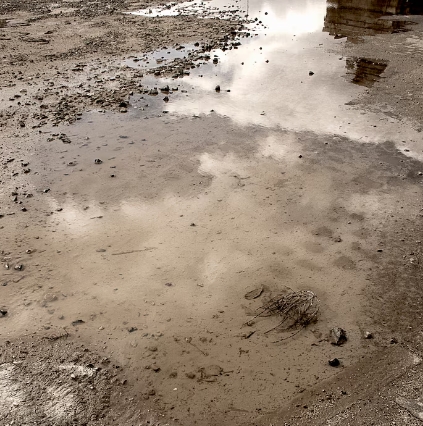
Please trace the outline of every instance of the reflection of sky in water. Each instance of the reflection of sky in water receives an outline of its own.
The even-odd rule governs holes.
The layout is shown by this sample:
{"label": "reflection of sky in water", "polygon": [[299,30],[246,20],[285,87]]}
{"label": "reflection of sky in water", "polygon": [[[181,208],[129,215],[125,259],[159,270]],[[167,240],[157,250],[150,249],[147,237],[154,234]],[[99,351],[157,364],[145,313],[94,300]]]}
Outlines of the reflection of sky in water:
{"label": "reflection of sky in water", "polygon": [[[220,62],[216,65],[209,63],[190,70],[190,76],[183,79],[158,79],[152,76],[144,77],[143,84],[148,87],[159,87],[167,83],[171,87],[178,85],[187,92],[179,91],[169,95],[170,102],[161,107],[172,115],[189,116],[214,112],[232,118],[238,125],[255,125],[299,131],[311,131],[321,134],[335,134],[366,142],[399,141],[413,139],[420,140],[420,136],[409,127],[399,125],[397,121],[384,115],[361,111],[347,104],[364,93],[366,89],[351,84],[346,77],[346,59],[330,52],[330,48],[336,50],[345,40],[336,40],[327,33],[322,32],[327,5],[325,0],[290,2],[286,1],[268,2],[250,2],[250,8],[268,28],[246,39],[241,39],[242,45],[237,49],[211,52],[211,56],[218,55]],[[216,84],[221,86],[221,93],[215,93]],[[257,16],[250,12],[250,18]],[[315,73],[311,77],[309,71]]]}
{"label": "reflection of sky in water", "polygon": [[[149,87],[160,86],[167,83],[172,87],[178,84],[181,89],[186,89],[187,93],[176,92],[169,96],[171,101],[163,107],[171,114],[191,116],[201,114],[209,114],[212,109],[217,113],[231,118],[239,125],[258,125],[268,127],[277,127],[297,131],[309,131],[342,135],[361,141],[405,140],[407,136],[395,120],[381,115],[365,113],[345,104],[356,98],[366,90],[347,82],[345,58],[341,58],[337,55],[327,53],[321,44],[334,46],[342,41],[334,40],[321,32],[294,37],[278,34],[274,34],[263,37],[251,38],[238,49],[224,52],[218,51],[211,53],[219,55],[219,64],[215,65],[211,63],[192,70],[190,77],[174,81],[170,79],[158,79],[152,76],[146,77],[143,82]],[[221,93],[216,93],[214,89],[217,85],[221,85]],[[314,75],[309,77],[309,71],[314,71]]]}
{"label": "reflection of sky in water", "polygon": [[[267,31],[280,33],[299,34],[312,31],[321,30],[326,10],[326,4],[325,0],[299,0],[295,2],[283,1],[241,0],[236,0],[228,3],[226,0],[212,0],[210,1],[200,1],[186,2],[175,5],[170,3],[166,6],[155,8],[149,8],[138,11],[132,12],[134,15],[154,17],[161,16],[194,15],[201,17],[214,17],[222,13],[233,12],[229,17],[243,18],[248,17],[249,21],[256,18],[263,23],[258,28],[265,27]],[[254,28],[255,22],[249,27]]]}

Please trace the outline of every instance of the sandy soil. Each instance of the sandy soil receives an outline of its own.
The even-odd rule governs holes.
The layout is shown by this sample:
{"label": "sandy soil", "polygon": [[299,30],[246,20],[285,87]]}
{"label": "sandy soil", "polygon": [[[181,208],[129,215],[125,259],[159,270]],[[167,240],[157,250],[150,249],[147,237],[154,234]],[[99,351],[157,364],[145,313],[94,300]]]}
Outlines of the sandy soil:
{"label": "sandy soil", "polygon": [[[155,19],[124,15],[120,12],[146,7],[147,3],[115,2],[10,2],[0,5],[1,70],[1,193],[0,218],[2,275],[1,304],[0,418],[4,424],[88,425],[177,424],[189,425],[286,424],[390,424],[417,424],[417,419],[395,402],[398,397],[418,399],[423,383],[421,379],[421,296],[422,186],[420,82],[422,28],[417,23],[410,32],[387,34],[347,43],[335,53],[391,61],[383,79],[350,104],[359,110],[397,120],[407,136],[403,150],[395,136],[378,143],[360,143],[345,136],[244,125],[218,114],[174,118],[162,112],[162,98],[138,98],[144,83],[141,71],[122,65],[124,60],[148,51],[185,43],[220,46],[240,23],[184,17]],[[283,334],[267,331],[278,324],[278,317],[260,317],[246,324],[262,301],[287,289],[314,291],[321,304],[319,319],[286,342]],[[348,343],[332,346],[327,335],[335,325],[347,329]],[[257,299],[249,300],[244,296],[256,288],[264,289]],[[337,357],[342,366],[330,367],[328,360]]]}

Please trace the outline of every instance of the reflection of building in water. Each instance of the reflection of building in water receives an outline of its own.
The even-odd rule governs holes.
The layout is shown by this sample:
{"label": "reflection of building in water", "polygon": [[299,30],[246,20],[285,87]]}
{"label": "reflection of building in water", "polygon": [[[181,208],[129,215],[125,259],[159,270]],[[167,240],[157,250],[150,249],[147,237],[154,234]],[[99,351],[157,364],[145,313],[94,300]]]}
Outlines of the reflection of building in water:
{"label": "reflection of building in water", "polygon": [[380,17],[398,14],[414,14],[423,13],[423,0],[328,0],[327,14],[325,18],[325,24],[323,30],[336,37],[367,35],[372,35],[380,33],[390,33],[398,31],[404,28],[405,22],[396,20],[380,19]]}
{"label": "reflection of building in water", "polygon": [[368,87],[372,87],[375,82],[380,80],[381,75],[387,66],[387,62],[383,61],[376,61],[371,59],[363,58],[347,58],[346,61],[347,75],[351,77],[351,81],[356,84]]}

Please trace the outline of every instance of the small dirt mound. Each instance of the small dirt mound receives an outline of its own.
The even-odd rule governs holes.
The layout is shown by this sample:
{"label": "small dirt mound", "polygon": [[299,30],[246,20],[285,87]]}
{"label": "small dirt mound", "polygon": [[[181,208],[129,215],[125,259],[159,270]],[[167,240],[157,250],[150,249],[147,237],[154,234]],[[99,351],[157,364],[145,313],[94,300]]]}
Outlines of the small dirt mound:
{"label": "small dirt mound", "polygon": [[83,424],[96,425],[111,414],[110,400],[116,391],[123,392],[122,385],[124,381],[120,369],[106,358],[102,358],[80,345],[76,345],[66,339],[56,339],[43,338],[24,342],[7,342],[1,345],[0,366],[0,423],[27,425],[32,424],[55,425]]}

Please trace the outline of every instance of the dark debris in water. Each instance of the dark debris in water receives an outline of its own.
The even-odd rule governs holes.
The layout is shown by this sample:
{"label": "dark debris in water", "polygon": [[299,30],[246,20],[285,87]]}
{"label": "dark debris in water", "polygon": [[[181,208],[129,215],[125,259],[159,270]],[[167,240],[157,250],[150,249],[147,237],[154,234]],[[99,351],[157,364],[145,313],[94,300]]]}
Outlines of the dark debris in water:
{"label": "dark debris in water", "polygon": [[279,316],[278,324],[265,332],[266,334],[272,331],[283,331],[298,330],[289,336],[278,340],[278,342],[292,337],[302,329],[306,327],[310,324],[316,321],[320,310],[320,302],[314,292],[310,291],[294,291],[290,290],[283,294],[278,295],[265,302],[262,307],[256,310],[253,318],[243,325],[251,325],[254,319],[259,317],[274,316]]}

